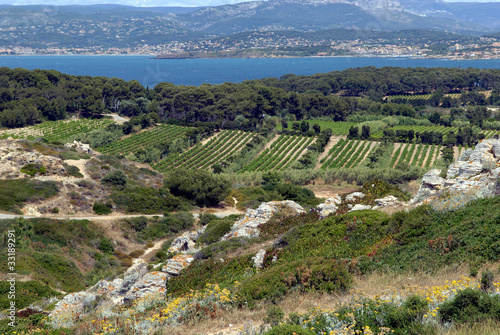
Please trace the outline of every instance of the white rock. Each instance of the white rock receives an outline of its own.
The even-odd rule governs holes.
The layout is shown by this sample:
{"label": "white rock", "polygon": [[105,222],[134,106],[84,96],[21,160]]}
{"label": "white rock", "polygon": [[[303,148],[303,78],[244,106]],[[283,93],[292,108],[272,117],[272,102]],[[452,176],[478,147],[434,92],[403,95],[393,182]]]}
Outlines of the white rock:
{"label": "white rock", "polygon": [[165,273],[160,271],[148,272],[137,281],[134,284],[127,293],[123,299],[124,303],[128,303],[133,301],[144,296],[159,293],[161,294],[166,292],[166,281],[169,276]]}
{"label": "white rock", "polygon": [[181,270],[185,268],[190,265],[190,264],[194,259],[195,258],[191,255],[181,254],[175,256],[167,261],[167,265],[162,268],[162,272],[168,273],[169,274],[175,276],[179,275]]}
{"label": "white rock", "polygon": [[254,267],[257,268],[261,269],[263,266],[264,258],[266,254],[266,252],[264,249],[260,249],[254,257],[252,257],[252,259],[254,262]]}
{"label": "white rock", "polygon": [[373,200],[376,204],[372,209],[376,210],[377,209],[385,207],[398,205],[401,204],[398,199],[394,196],[390,196],[392,195],[383,198]]}
{"label": "white rock", "polygon": [[365,197],[365,196],[366,195],[361,192],[354,192],[350,194],[345,197],[346,202],[350,202],[354,201],[359,198],[361,199]]}
{"label": "white rock", "polygon": [[246,237],[253,238],[258,237],[260,231],[258,227],[262,224],[266,223],[274,214],[281,210],[286,211],[294,215],[302,213],[306,213],[302,206],[290,200],[284,201],[274,201],[262,203],[256,210],[248,209],[244,217],[232,225],[231,231],[224,236],[221,240],[227,240],[236,237]]}

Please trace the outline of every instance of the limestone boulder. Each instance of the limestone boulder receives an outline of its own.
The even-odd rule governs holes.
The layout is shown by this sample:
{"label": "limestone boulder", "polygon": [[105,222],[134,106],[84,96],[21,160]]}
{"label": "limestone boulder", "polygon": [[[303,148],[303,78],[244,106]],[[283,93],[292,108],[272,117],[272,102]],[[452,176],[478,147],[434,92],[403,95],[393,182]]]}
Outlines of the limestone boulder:
{"label": "limestone boulder", "polygon": [[192,252],[196,250],[195,243],[198,239],[205,231],[207,227],[203,227],[196,231],[192,231],[183,233],[182,235],[178,237],[172,242],[170,248],[167,250],[172,253],[177,252]]}
{"label": "limestone boulder", "polygon": [[123,281],[121,286],[117,288],[119,291],[119,293],[127,293],[134,284],[148,272],[147,268],[147,264],[145,261],[141,260],[132,266],[125,272]]}
{"label": "limestone boulder", "polygon": [[166,265],[162,268],[162,272],[166,273],[173,276],[177,276],[180,275],[180,271],[190,265],[190,263],[194,260],[194,256],[185,254],[179,254],[168,260]]}
{"label": "limestone boulder", "polygon": [[365,194],[361,192],[354,192],[346,196],[345,201],[348,202],[352,202],[358,200],[356,199],[361,199],[365,197]]}
{"label": "limestone boulder", "polygon": [[136,281],[127,293],[123,298],[123,303],[129,303],[139,298],[150,295],[159,294],[164,294],[166,291],[166,283],[168,276],[166,273],[159,271],[155,271],[147,273]]}
{"label": "limestone boulder", "polygon": [[319,214],[321,219],[325,218],[331,214],[335,214],[336,213],[338,209],[338,204],[339,206],[342,202],[342,198],[338,195],[336,195],[327,199],[326,199],[324,203],[317,206],[316,209]]}
{"label": "limestone boulder", "polygon": [[382,208],[387,207],[400,205],[402,203],[394,196],[390,196],[392,195],[383,198],[373,200],[376,204],[372,209],[376,210]]}
{"label": "limestone boulder", "polygon": [[232,226],[231,231],[224,236],[221,240],[227,240],[236,237],[246,237],[253,238],[258,237],[260,231],[258,227],[262,224],[266,223],[273,215],[279,211],[283,211],[291,215],[296,215],[302,213],[306,213],[302,206],[290,200],[284,201],[274,201],[263,203],[256,209],[248,209],[243,218],[239,220]]}

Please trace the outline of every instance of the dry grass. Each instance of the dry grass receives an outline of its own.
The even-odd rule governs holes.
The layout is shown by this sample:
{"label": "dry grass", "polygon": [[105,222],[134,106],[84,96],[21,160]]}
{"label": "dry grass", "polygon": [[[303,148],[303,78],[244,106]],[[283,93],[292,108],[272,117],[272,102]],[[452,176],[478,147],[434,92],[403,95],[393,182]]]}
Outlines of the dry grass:
{"label": "dry grass", "polygon": [[[362,293],[370,297],[387,293],[395,288],[403,288],[411,286],[428,287],[444,285],[446,281],[456,280],[462,276],[469,276],[469,268],[465,265],[445,267],[436,274],[406,274],[374,273],[364,277],[355,277],[354,289],[350,292],[344,294],[332,295],[319,293],[295,294],[286,297],[277,304],[285,312],[285,318],[291,313],[304,313],[316,307],[320,307],[324,309],[335,309],[338,305],[350,300],[352,294]],[[259,303],[254,310],[242,309],[233,309],[223,312],[215,319],[202,321],[196,324],[179,326],[174,332],[169,330],[168,334],[196,334],[213,335],[217,334],[236,335],[239,329],[245,325],[252,324],[257,326],[261,325],[266,314],[269,303]],[[479,335],[500,334],[500,322],[490,322],[466,326],[458,326],[447,330],[443,329],[438,333],[448,335]],[[497,270],[500,264],[496,263],[483,267],[483,269]]]}
{"label": "dry grass", "polygon": [[500,334],[500,322],[491,320],[480,323],[469,325],[460,325],[452,328],[442,333],[445,335],[496,335]]}

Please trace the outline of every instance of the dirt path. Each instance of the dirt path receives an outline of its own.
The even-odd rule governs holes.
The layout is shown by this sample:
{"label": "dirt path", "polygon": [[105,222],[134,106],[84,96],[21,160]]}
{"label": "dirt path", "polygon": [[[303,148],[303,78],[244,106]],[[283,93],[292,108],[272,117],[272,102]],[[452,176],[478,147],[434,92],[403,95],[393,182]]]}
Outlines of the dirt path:
{"label": "dirt path", "polygon": [[437,152],[433,157],[433,161],[432,159],[431,164],[430,166],[432,167],[441,156],[441,151],[442,147],[438,146],[437,147]]}
{"label": "dirt path", "polygon": [[163,244],[167,239],[166,238],[158,241],[151,248],[145,249],[144,248],[145,253],[141,256],[132,260],[134,265],[141,261],[145,261],[148,262],[156,252],[158,250],[160,250]]}
{"label": "dirt path", "polygon": [[79,168],[80,172],[84,177],[82,178],[88,179],[90,180],[91,178],[87,173],[85,169],[85,165],[88,161],[89,160],[85,160],[81,159],[83,160],[65,160],[64,162],[69,165],[75,166]]}
{"label": "dirt path", "polygon": [[361,165],[367,158],[369,154],[373,151],[376,146],[380,144],[380,142],[371,142],[369,149],[366,153],[365,155],[360,162]]}
{"label": "dirt path", "polygon": [[215,138],[221,134],[223,132],[218,132],[220,133],[217,133],[214,135],[202,140],[202,141],[199,142],[203,145],[206,145],[209,141]]}
{"label": "dirt path", "polygon": [[344,139],[345,141],[346,137],[344,136],[339,136],[333,135],[330,139],[329,143],[325,147],[324,152],[319,155],[318,160],[318,161],[315,168],[318,169],[320,169],[323,163],[320,163],[320,162],[323,158],[327,157],[332,147],[338,143],[340,139]]}
{"label": "dirt path", "polygon": [[321,198],[329,198],[335,196],[333,195],[351,193],[359,190],[359,186],[346,184],[347,185],[340,185],[327,184],[323,185],[305,185],[304,187],[310,190],[314,193],[316,197]]}
{"label": "dirt path", "polygon": [[399,148],[401,148],[401,149],[397,158],[395,161],[394,165],[391,167],[395,167],[397,164],[401,156],[403,151],[404,151],[404,147],[401,147],[405,144],[399,143],[395,143],[393,154],[391,156],[391,161],[392,159]]}
{"label": "dirt path", "polygon": [[267,149],[269,149],[273,143],[277,141],[280,137],[280,135],[275,135],[269,142],[265,144],[265,145],[262,149],[258,154],[259,156],[259,154]]}

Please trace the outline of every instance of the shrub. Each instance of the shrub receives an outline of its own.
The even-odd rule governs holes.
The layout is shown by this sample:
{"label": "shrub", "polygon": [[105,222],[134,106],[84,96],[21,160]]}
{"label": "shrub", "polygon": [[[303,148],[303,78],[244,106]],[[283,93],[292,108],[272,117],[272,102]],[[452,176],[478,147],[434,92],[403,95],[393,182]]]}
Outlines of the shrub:
{"label": "shrub", "polygon": [[139,216],[141,217],[137,217],[133,218],[131,223],[130,224],[131,226],[135,231],[140,232],[144,230],[147,227],[148,223],[148,219],[144,216]]}
{"label": "shrub", "polygon": [[55,207],[51,209],[51,213],[56,214],[58,214],[60,212],[59,208]]}
{"label": "shrub", "polygon": [[219,217],[213,214],[207,213],[203,213],[199,215],[199,220],[198,224],[204,226],[206,225],[213,220],[215,220],[219,218]]}
{"label": "shrub", "polygon": [[116,189],[111,193],[111,198],[118,208],[128,213],[154,214],[168,212],[176,210],[189,210],[189,204],[182,199],[171,195],[167,189],[162,188],[158,190],[153,188],[141,187],[130,187],[130,186],[123,189]]}
{"label": "shrub", "polygon": [[45,174],[46,173],[46,169],[43,165],[30,163],[22,167],[20,171],[21,172],[31,176],[33,176],[37,173],[41,174]]}
{"label": "shrub", "polygon": [[457,293],[457,295],[452,299],[445,302],[440,306],[439,313],[440,317],[443,322],[474,323],[490,319],[500,320],[500,296],[497,295],[491,296],[485,292],[468,288]]}
{"label": "shrub", "polygon": [[104,237],[102,238],[101,239],[99,245],[99,250],[100,250],[105,253],[112,254],[114,251],[114,247],[112,241]]}
{"label": "shrub", "polygon": [[195,258],[198,259],[220,258],[225,256],[229,252],[235,251],[243,246],[247,243],[249,239],[245,237],[236,237],[228,240],[223,241],[211,244],[207,246],[195,254]]}
{"label": "shrub", "polygon": [[133,258],[137,258],[145,254],[145,251],[143,250],[135,250],[133,251],[128,255]]}
{"label": "shrub", "polygon": [[212,174],[203,170],[197,170],[193,171],[189,170],[176,170],[166,177],[164,181],[165,187],[169,189],[172,194],[176,196],[181,196],[192,201],[197,205],[202,207],[207,206],[212,206],[216,205],[224,199],[228,193],[230,185],[229,181],[219,175]]}
{"label": "shrub", "polygon": [[115,249],[114,253],[118,259],[122,260],[122,259],[126,258],[130,259],[132,258],[128,255],[120,251],[116,250]]}
{"label": "shrub", "polygon": [[105,185],[109,185],[117,187],[125,187],[127,183],[127,179],[126,176],[123,171],[119,170],[115,170],[107,175],[103,178],[101,179],[101,183]]}
{"label": "shrub", "polygon": [[493,284],[494,276],[493,272],[489,270],[487,270],[483,272],[482,273],[480,284],[481,289],[486,292],[490,291],[493,288]]}
{"label": "shrub", "polygon": [[95,213],[99,215],[106,215],[111,213],[112,212],[111,207],[112,207],[111,204],[108,203],[108,204],[101,202],[98,202],[94,203],[92,208]]}
{"label": "shrub", "polygon": [[144,250],[154,247],[155,244],[151,242],[147,243],[144,247]]}
{"label": "shrub", "polygon": [[267,314],[265,318],[264,319],[264,323],[270,324],[271,326],[275,326],[279,324],[283,321],[284,315],[284,314],[283,310],[279,307],[272,305],[267,309]]}
{"label": "shrub", "polygon": [[235,221],[227,218],[222,218],[224,219],[219,219],[211,221],[208,225],[203,235],[199,238],[197,242],[203,244],[210,244],[218,242],[224,235],[230,231],[233,224]]}
{"label": "shrub", "polygon": [[132,259],[124,258],[120,260],[120,263],[122,267],[131,267],[133,263]]}
{"label": "shrub", "polygon": [[246,302],[249,307],[254,307],[255,301],[266,300],[274,303],[290,292],[295,291],[305,292],[310,291],[319,291],[329,293],[334,293],[343,292],[352,286],[352,277],[348,272],[345,266],[341,265],[336,260],[319,258],[308,258],[298,261],[294,261],[270,267],[253,276],[242,283],[237,294],[239,304],[243,306]]}
{"label": "shrub", "polygon": [[85,177],[81,173],[79,168],[75,166],[64,164],[63,164],[65,168],[68,175],[78,178],[82,178]]}

